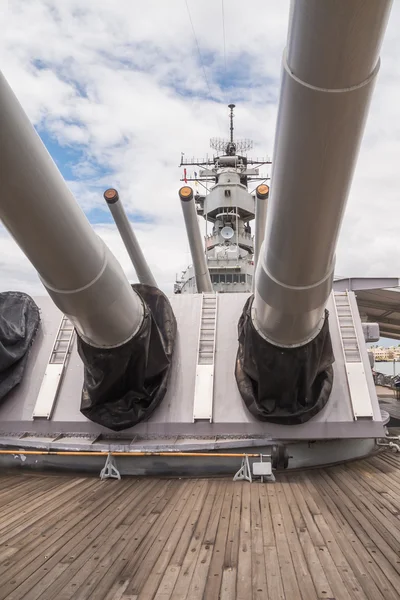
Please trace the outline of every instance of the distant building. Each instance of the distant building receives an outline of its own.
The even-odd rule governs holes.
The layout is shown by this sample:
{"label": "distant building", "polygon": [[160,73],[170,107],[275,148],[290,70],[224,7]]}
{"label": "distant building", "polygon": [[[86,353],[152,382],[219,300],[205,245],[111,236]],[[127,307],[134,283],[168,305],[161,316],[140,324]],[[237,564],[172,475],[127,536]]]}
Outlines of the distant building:
{"label": "distant building", "polygon": [[374,355],[374,357],[376,362],[389,361],[394,361],[392,360],[400,361],[400,346],[385,347],[379,346],[374,347],[369,348]]}

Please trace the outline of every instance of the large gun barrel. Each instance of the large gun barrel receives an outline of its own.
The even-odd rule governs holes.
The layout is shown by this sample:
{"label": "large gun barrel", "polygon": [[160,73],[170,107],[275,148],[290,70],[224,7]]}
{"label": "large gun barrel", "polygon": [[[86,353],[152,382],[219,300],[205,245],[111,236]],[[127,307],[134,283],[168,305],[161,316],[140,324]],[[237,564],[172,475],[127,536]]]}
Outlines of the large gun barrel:
{"label": "large gun barrel", "polygon": [[304,345],[318,334],[324,321],[324,308],[332,287],[337,238],[353,174],[373,88],[379,68],[379,53],[391,6],[391,0],[297,0],[292,3],[287,47],[283,60],[283,71],[265,240],[257,267],[253,316],[254,325],[268,341],[281,346]]}
{"label": "large gun barrel", "polygon": [[179,194],[187,232],[194,269],[197,288],[198,293],[212,293],[213,289],[211,280],[202,243],[196,211],[194,203],[193,190],[188,186],[184,186],[179,190]]}
{"label": "large gun barrel", "polygon": [[103,242],[94,232],[84,214],[76,202],[61,175],[4,77],[0,73],[0,217],[4,224],[40,275],[41,280],[55,303],[71,320],[84,341],[96,347],[111,347],[120,346],[133,337],[141,325],[144,313],[143,304],[137,293],[133,291],[119,264]]}
{"label": "large gun barrel", "polygon": [[265,234],[267,207],[269,192],[269,187],[264,184],[260,184],[256,189],[255,205],[256,209],[255,214],[255,238],[254,261],[255,265],[257,265],[261,249]]}
{"label": "large gun barrel", "polygon": [[149,267],[121,202],[117,190],[110,188],[105,191],[104,196],[118,229],[125,246],[136,272],[139,282],[142,284],[158,287],[155,279]]}

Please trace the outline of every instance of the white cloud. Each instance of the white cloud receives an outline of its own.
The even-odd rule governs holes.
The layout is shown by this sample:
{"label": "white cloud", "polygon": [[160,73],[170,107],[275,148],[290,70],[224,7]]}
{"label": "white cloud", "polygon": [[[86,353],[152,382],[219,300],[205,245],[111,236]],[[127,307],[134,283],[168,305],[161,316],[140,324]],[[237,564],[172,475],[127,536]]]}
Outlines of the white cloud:
{"label": "white cloud", "polygon": [[[287,31],[289,1],[250,0],[245,7],[239,0],[225,0],[227,74],[224,69],[221,3],[210,0],[188,2],[212,95],[211,100],[199,63],[196,45],[184,0],[149,0],[145,3],[134,0],[61,0],[11,0],[3,20],[6,25],[0,40],[1,67],[32,121],[61,145],[82,150],[82,158],[71,167],[75,180],[68,182],[83,209],[103,208],[102,188],[117,186],[126,207],[136,213],[144,213],[154,219],[153,225],[136,224],[135,228],[149,262],[164,289],[171,291],[175,273],[190,262],[177,193],[181,171],[178,167],[181,150],[188,156],[202,156],[207,153],[209,138],[227,134],[227,102],[237,100],[236,135],[255,139],[255,155],[272,154],[281,58]],[[397,36],[400,19],[400,6],[395,3],[382,53],[382,66],[338,248],[337,272],[344,275],[400,275],[400,256],[397,231],[400,218],[397,177],[400,146],[400,71]],[[41,288],[34,271],[4,230],[0,230],[0,289],[15,287],[33,292]],[[134,274],[114,227],[95,225],[96,229],[111,247],[130,276]],[[220,89],[223,78],[232,86],[231,90]],[[99,166],[108,170],[105,176]]]}

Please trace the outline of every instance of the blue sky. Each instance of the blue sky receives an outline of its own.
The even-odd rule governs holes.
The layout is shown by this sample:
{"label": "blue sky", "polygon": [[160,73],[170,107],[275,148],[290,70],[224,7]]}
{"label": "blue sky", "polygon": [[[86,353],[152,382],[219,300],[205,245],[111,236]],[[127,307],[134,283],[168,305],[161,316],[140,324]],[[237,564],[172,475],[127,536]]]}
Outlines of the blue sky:
{"label": "blue sky", "polygon": [[56,138],[49,133],[46,128],[38,127],[37,130],[41,138],[63,176],[65,180],[75,179],[74,168],[81,161],[85,154],[84,149],[80,149],[78,145],[70,146],[62,146],[58,143]]}

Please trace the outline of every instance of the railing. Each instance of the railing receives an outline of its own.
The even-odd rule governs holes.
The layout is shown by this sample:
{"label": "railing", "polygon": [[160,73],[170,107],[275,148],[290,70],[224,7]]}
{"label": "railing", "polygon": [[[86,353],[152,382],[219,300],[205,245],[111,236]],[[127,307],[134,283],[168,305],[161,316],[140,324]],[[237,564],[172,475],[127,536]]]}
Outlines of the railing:
{"label": "railing", "polygon": [[[250,233],[240,233],[237,237],[236,232],[230,241],[234,243],[239,242],[237,243],[242,244],[248,246],[254,246],[254,236]],[[206,236],[206,242],[207,248],[220,244],[223,240],[219,234],[210,234]]]}

